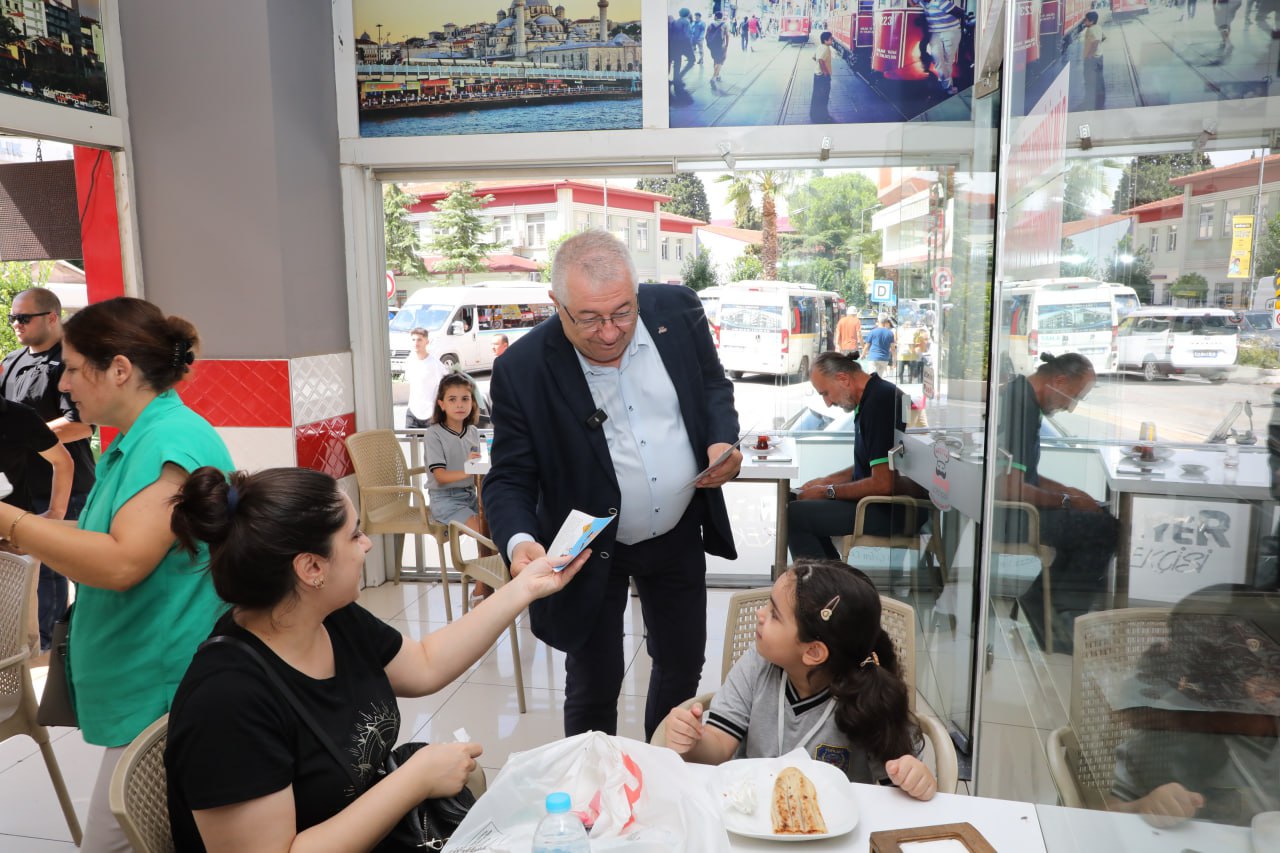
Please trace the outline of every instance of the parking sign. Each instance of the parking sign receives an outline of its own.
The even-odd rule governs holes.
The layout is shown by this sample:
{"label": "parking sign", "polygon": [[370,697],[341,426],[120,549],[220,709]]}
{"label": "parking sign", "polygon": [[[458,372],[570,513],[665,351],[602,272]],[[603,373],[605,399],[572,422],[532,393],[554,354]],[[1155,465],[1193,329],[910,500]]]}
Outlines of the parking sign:
{"label": "parking sign", "polygon": [[876,303],[885,303],[892,304],[896,302],[896,298],[894,292],[894,283],[890,280],[873,280],[870,295],[870,301]]}

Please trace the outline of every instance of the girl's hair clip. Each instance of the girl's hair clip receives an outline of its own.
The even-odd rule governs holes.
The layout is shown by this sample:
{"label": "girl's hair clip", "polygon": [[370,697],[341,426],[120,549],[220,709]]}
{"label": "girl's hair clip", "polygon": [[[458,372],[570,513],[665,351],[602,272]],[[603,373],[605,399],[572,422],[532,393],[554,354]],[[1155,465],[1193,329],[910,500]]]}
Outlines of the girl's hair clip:
{"label": "girl's hair clip", "polygon": [[874,650],[860,663],[860,668],[862,668],[869,664],[872,664],[878,667],[880,663],[878,655]]}
{"label": "girl's hair clip", "polygon": [[836,608],[840,602],[840,596],[836,595],[826,603],[820,612],[820,616],[822,621],[826,622],[830,620]]}

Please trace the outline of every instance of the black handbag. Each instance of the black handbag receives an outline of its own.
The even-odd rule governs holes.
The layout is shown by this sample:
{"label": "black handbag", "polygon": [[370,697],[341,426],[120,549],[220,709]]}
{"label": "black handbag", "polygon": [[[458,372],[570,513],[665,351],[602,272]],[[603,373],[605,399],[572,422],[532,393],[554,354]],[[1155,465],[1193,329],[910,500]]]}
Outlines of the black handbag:
{"label": "black handbag", "polygon": [[[413,809],[393,827],[382,842],[391,841],[397,846],[441,851],[476,801],[471,791],[464,787],[458,794],[448,797],[426,799]],[[389,775],[418,750],[428,745],[423,742],[405,743],[391,751],[373,783],[366,786],[344,758],[342,753],[306,709],[296,695],[253,647],[235,637],[217,635],[205,640],[200,649],[215,643],[230,645],[241,650],[254,660],[284,697],[298,716],[335,760],[352,782],[355,791],[362,791]]]}
{"label": "black handbag", "polygon": [[67,677],[66,662],[70,619],[74,605],[67,608],[65,615],[53,625],[52,642],[44,690],[37,712],[37,722],[43,726],[55,726],[78,727],[78,720],[71,694],[71,688]]}

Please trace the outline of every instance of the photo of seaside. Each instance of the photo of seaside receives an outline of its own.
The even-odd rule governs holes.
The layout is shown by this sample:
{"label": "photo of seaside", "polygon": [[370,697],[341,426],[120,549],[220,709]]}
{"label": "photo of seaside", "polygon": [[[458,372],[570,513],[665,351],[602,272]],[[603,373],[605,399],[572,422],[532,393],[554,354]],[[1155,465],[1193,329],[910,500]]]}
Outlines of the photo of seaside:
{"label": "photo of seaside", "polygon": [[[354,0],[357,59],[357,92],[361,136],[370,137],[597,130],[640,128],[642,120],[640,0],[564,0],[555,4],[521,0],[500,0],[491,7],[471,0]],[[495,9],[486,17],[483,8]]]}

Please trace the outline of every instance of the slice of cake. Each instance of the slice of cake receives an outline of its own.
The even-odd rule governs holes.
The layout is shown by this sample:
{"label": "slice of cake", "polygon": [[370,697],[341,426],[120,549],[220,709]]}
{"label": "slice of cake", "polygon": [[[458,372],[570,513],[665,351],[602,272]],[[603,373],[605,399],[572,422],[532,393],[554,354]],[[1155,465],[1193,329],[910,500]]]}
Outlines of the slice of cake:
{"label": "slice of cake", "polygon": [[816,790],[811,780],[795,767],[788,767],[779,774],[774,784],[771,809],[773,832],[777,834],[826,834],[827,828],[819,807]]}

